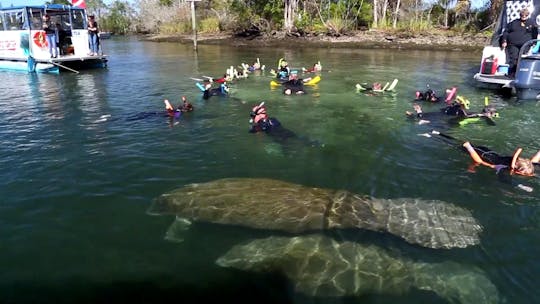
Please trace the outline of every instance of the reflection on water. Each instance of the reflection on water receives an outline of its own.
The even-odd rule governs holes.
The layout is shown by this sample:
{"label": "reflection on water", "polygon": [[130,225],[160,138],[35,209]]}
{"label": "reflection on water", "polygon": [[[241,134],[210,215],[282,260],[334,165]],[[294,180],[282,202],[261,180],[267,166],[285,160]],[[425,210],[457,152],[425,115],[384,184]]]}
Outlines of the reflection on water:
{"label": "reflection on water", "polygon": [[[471,211],[483,228],[480,245],[461,250],[438,250],[419,248],[389,235],[344,231],[336,237],[376,245],[416,261],[430,263],[455,263],[478,266],[497,289],[502,302],[521,303],[540,302],[537,288],[540,266],[535,262],[540,248],[537,244],[539,179],[512,177],[512,183],[501,182],[490,168],[478,168],[474,174],[467,171],[471,159],[456,146],[417,135],[431,131],[429,126],[420,126],[405,119],[404,111],[411,109],[414,92],[429,85],[434,88],[458,87],[458,94],[468,97],[474,110],[481,108],[486,95],[502,116],[495,127],[477,124],[445,129],[453,137],[489,147],[506,155],[521,146],[527,156],[538,150],[540,124],[537,102],[521,103],[472,87],[471,66],[477,67],[480,54],[424,51],[322,49],[240,48],[202,44],[196,57],[190,45],[145,42],[120,38],[106,42],[111,61],[107,69],[57,75],[40,75],[0,72],[0,144],[0,193],[4,199],[0,206],[0,302],[35,302],[71,299],[97,303],[109,297],[119,303],[151,296],[157,303],[167,299],[240,299],[253,302],[314,302],[313,298],[290,295],[290,281],[273,274],[257,274],[218,267],[214,261],[240,243],[276,235],[270,232],[207,224],[194,224],[180,244],[163,241],[164,231],[173,218],[146,216],[145,211],[155,197],[186,184],[228,177],[267,177],[313,187],[344,189],[381,198],[413,197],[443,200]],[[271,90],[268,72],[231,84],[232,98],[203,100],[192,78],[222,75],[229,66],[258,59],[269,68],[275,68],[278,58],[286,58],[292,68],[308,67],[320,59],[323,66],[322,81],[303,96],[284,96],[280,90]],[[322,148],[282,145],[263,135],[248,134],[250,109],[264,100],[269,113],[295,134],[325,144]],[[156,115],[138,120],[128,120],[133,114],[163,112],[163,98],[176,104],[182,94],[192,101],[196,111],[182,116],[171,129],[169,118]],[[336,301],[372,303],[389,302],[410,303],[442,301],[436,295],[413,290],[399,297],[373,296]],[[356,82],[390,81],[399,78],[395,95],[369,96],[355,93]],[[534,188],[530,194],[514,187],[519,182]],[[425,111],[436,111],[440,105],[425,104]]]}

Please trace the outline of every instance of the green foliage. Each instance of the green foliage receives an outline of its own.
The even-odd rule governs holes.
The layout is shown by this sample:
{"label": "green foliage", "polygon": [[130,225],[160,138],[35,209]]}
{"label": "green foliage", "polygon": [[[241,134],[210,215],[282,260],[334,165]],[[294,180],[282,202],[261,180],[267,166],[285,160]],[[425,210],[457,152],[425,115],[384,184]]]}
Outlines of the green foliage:
{"label": "green foliage", "polygon": [[262,17],[270,21],[271,23],[278,24],[282,23],[284,14],[284,6],[281,0],[271,0],[266,3],[262,9],[261,14]]}
{"label": "green foliage", "polygon": [[352,29],[352,23],[350,20],[346,20],[339,18],[335,17],[326,21],[326,25],[328,29],[331,34],[342,34]]}
{"label": "green foliage", "polygon": [[295,21],[295,27],[299,29],[301,29],[305,31],[311,31],[312,26],[314,22],[313,21],[312,17],[307,12],[303,11],[297,18]]}
{"label": "green foliage", "polygon": [[239,0],[234,0],[231,4],[231,11],[234,11],[237,16],[238,20],[238,26],[242,27],[243,26],[249,26],[249,22],[252,17],[254,14],[252,10],[246,3],[246,2]]}
{"label": "green foliage", "polygon": [[173,6],[171,5],[175,2],[172,0],[160,0],[158,1],[159,5],[164,6],[169,6],[167,7]]}
{"label": "green foliage", "polygon": [[361,7],[358,8],[355,13],[358,17],[357,21],[357,25],[362,26],[367,26],[373,23],[373,13],[372,15],[373,8],[372,4],[365,2],[364,2]]}
{"label": "green foliage", "polygon": [[182,34],[191,33],[192,31],[192,27],[191,22],[190,22],[186,20],[182,22],[176,21],[164,23],[159,26],[159,30],[158,30],[160,34],[168,35],[175,34]]}
{"label": "green foliage", "polygon": [[220,26],[219,19],[215,17],[210,17],[200,21],[199,30],[199,32],[204,33],[219,33],[220,31]]}
{"label": "green foliage", "polygon": [[[285,0],[209,0],[198,3],[197,8],[197,13],[201,20],[198,28],[201,33],[214,33],[224,30],[241,31],[256,28],[262,32],[270,33],[275,30],[279,30],[283,24],[284,18]],[[347,31],[370,26],[373,22],[373,2],[369,0],[303,0],[298,2],[294,23],[295,28],[308,33],[323,33],[341,34]],[[446,3],[452,5],[452,0],[424,2],[420,11],[416,12],[409,7],[409,2],[402,0],[399,19],[397,25],[398,29],[406,35],[408,30],[414,33],[434,29],[444,23]],[[125,0],[116,0],[108,7],[103,4],[103,0],[87,0],[87,4],[95,3],[93,10],[106,12],[101,23],[102,27],[107,26],[109,30],[121,33],[128,31],[132,24],[133,9],[124,9],[118,3],[129,5]],[[453,30],[470,31],[488,30],[493,21],[491,14],[491,7],[487,6],[473,13],[462,14],[457,17],[452,8],[449,12],[449,25]],[[162,20],[159,26],[159,33],[182,33],[191,31],[191,24],[177,15],[174,22],[167,20]],[[391,29],[393,12],[395,2],[391,1],[386,13],[387,19],[380,21],[380,28]],[[157,6],[169,6],[174,7],[179,0],[151,0]],[[139,16],[138,24],[143,24],[146,16]]]}
{"label": "green foliage", "polygon": [[127,34],[130,30],[132,20],[131,13],[132,15],[132,10],[128,2],[124,1],[116,0],[111,4],[109,13],[106,16],[102,17],[102,28],[106,28],[111,31],[117,34]]}

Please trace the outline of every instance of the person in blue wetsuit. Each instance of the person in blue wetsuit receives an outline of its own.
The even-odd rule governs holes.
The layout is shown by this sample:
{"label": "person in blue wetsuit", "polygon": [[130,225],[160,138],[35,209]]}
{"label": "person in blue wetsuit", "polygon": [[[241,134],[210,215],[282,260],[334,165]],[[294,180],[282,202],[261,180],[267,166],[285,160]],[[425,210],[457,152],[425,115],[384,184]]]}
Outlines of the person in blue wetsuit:
{"label": "person in blue wetsuit", "polygon": [[229,88],[226,82],[221,83],[218,88],[212,88],[212,84],[210,82],[206,82],[204,86],[199,83],[195,83],[203,93],[203,99],[208,99],[213,96],[220,96],[224,97],[228,96],[229,92]]}

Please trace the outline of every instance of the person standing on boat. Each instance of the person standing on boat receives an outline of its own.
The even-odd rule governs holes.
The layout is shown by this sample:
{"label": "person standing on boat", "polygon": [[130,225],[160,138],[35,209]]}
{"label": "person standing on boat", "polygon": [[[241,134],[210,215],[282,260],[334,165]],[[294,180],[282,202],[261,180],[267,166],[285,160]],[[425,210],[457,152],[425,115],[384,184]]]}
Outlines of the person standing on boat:
{"label": "person standing on boat", "polygon": [[98,31],[98,25],[96,21],[95,20],[95,16],[93,15],[89,15],[88,18],[88,32],[90,51],[89,55],[94,56],[98,55],[99,44]]}
{"label": "person standing on boat", "polygon": [[515,76],[520,49],[528,41],[537,37],[537,26],[529,17],[529,9],[525,8],[520,11],[520,18],[512,21],[507,25],[506,30],[503,34],[501,45],[503,49],[506,49],[507,60],[509,65],[509,71],[508,75]]}
{"label": "person standing on boat", "polygon": [[49,15],[45,14],[43,17],[43,22],[42,26],[44,31],[45,31],[46,36],[46,40],[51,58],[56,58],[57,56],[57,42],[56,29],[55,24],[51,22],[50,17]]}

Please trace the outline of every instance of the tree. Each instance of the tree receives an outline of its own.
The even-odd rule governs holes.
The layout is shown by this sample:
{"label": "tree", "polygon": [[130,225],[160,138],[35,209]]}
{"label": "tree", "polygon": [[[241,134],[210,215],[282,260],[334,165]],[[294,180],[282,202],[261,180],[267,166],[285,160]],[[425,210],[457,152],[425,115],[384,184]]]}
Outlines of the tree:
{"label": "tree", "polygon": [[115,0],[110,6],[108,14],[104,17],[102,23],[104,27],[117,34],[126,34],[130,32],[130,30],[134,16],[134,10],[132,9],[127,1]]}
{"label": "tree", "polygon": [[284,28],[287,32],[291,32],[294,27],[294,23],[296,11],[298,4],[298,0],[284,0],[285,5],[284,16]]}
{"label": "tree", "polygon": [[93,13],[97,16],[98,20],[100,20],[103,12],[107,9],[107,5],[102,1],[104,0],[87,0],[86,2],[87,10],[88,12]]}

